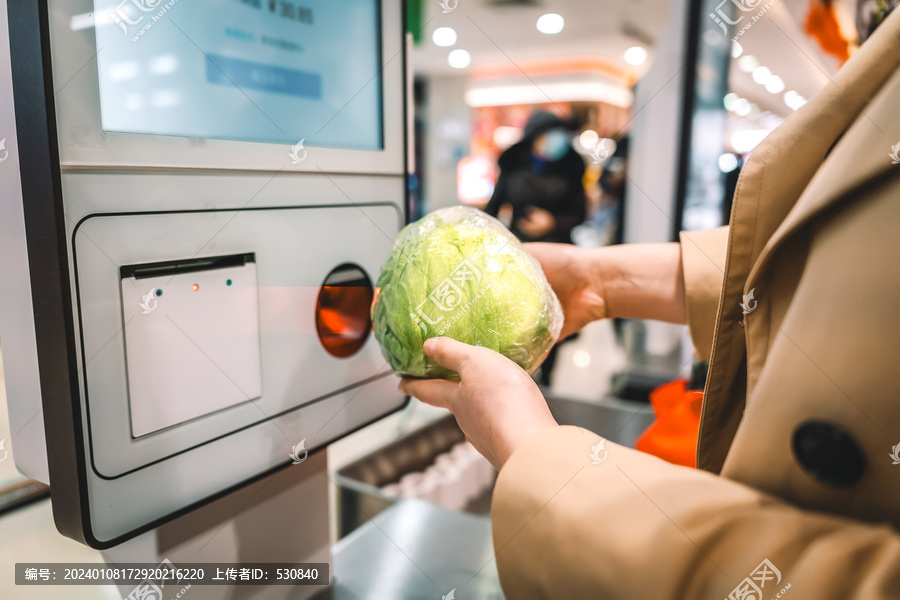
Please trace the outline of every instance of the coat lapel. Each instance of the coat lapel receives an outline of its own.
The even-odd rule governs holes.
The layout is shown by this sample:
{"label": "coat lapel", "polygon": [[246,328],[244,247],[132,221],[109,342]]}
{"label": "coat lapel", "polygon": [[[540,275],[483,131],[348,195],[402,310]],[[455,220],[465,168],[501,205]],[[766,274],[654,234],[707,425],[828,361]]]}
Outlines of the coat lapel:
{"label": "coat lapel", "polygon": [[[878,147],[887,157],[882,134],[875,138],[870,135],[879,128],[869,129],[858,120],[866,105],[895,71],[900,55],[900,11],[895,11],[837,74],[830,85],[773,131],[754,151],[740,177],[733,203],[727,259],[699,433],[697,463],[699,468],[719,473],[740,421],[745,404],[746,368],[746,349],[740,304],[750,285],[777,246],[790,234],[825,206],[841,197],[840,193],[885,167],[846,158],[853,148],[870,147],[873,158]],[[826,175],[823,167],[830,150],[855,121],[860,130],[839,143],[843,160],[834,174]],[[884,116],[878,112],[881,132],[887,131]],[[850,178],[846,172],[851,162]]]}
{"label": "coat lapel", "polygon": [[[767,269],[776,250],[794,233],[816,216],[837,202],[852,197],[852,192],[894,170],[900,171],[900,164],[895,164],[890,155],[894,147],[900,152],[900,121],[897,108],[900,95],[900,70],[896,70],[883,88],[836,145],[788,215],[769,240],[751,271],[745,288],[750,289],[754,287],[760,275]],[[893,51],[895,56],[900,54],[900,43]]]}

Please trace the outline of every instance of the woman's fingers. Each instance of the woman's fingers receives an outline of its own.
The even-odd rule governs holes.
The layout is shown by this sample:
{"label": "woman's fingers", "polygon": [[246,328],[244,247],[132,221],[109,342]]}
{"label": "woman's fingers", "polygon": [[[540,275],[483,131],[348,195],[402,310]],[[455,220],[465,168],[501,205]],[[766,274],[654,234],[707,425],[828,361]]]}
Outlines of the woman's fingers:
{"label": "woman's fingers", "polygon": [[463,377],[466,363],[476,349],[477,348],[450,338],[441,337],[427,339],[424,344],[424,350],[426,354],[442,366],[458,373]]}
{"label": "woman's fingers", "polygon": [[449,408],[460,384],[456,382],[452,382],[438,379],[419,379],[403,378],[398,388],[404,393],[414,397],[428,404],[439,407],[445,408]]}

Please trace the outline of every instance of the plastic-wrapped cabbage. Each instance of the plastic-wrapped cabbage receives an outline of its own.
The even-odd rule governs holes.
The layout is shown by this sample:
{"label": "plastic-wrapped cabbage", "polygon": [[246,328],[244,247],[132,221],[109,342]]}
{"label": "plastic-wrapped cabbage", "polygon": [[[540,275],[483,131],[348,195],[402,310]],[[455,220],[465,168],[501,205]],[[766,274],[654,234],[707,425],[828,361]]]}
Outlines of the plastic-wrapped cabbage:
{"label": "plastic-wrapped cabbage", "polygon": [[445,336],[470,344],[490,348],[508,357],[529,372],[535,370],[558,337],[564,320],[561,307],[539,264],[516,238],[497,220],[474,208],[457,206],[439,210],[404,228],[378,279],[372,313],[374,333],[389,364],[398,374],[422,377],[453,379],[459,375],[438,365],[423,352],[423,343],[427,338]]}

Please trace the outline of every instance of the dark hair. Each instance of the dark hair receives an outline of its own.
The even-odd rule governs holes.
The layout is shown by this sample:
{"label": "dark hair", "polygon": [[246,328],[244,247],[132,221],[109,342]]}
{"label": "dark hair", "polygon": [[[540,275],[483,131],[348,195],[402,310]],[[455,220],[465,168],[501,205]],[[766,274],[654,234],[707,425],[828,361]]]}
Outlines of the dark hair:
{"label": "dark hair", "polygon": [[533,113],[529,119],[524,129],[523,136],[523,140],[532,140],[551,129],[558,128],[574,131],[578,129],[578,121],[573,117],[561,117],[548,111],[539,110]]}

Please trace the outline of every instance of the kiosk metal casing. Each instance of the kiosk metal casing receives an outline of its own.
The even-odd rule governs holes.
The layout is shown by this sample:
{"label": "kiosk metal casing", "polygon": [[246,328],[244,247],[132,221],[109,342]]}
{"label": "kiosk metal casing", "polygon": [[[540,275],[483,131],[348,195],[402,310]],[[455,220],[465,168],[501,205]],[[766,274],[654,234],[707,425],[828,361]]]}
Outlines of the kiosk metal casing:
{"label": "kiosk metal casing", "polygon": [[[35,452],[15,454],[21,471],[51,484],[56,527],[64,534],[96,548],[109,547],[292,462],[292,449],[314,451],[406,404],[371,335],[349,356],[335,356],[322,342],[321,287],[336,269],[349,264],[365,275],[345,285],[371,285],[406,219],[406,81],[402,1],[397,0],[281,1],[232,0],[196,2],[51,0],[9,4],[10,35],[24,218],[36,347],[4,350],[35,353],[40,375],[40,396],[23,397],[12,426],[14,448],[37,448],[35,441],[46,436],[46,457]],[[342,327],[360,330],[359,313],[330,315]],[[197,12],[214,5],[217,16],[200,19]],[[9,389],[26,384],[8,371]],[[221,111],[220,119],[204,119],[204,111]],[[333,46],[343,31],[355,36]],[[150,111],[133,119],[127,111]]]}

